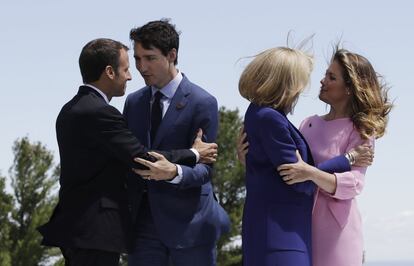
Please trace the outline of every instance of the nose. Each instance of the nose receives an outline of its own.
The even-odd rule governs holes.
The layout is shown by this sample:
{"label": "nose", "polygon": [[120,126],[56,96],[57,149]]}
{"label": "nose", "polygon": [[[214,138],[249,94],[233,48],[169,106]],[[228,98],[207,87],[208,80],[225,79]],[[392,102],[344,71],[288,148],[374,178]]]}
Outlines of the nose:
{"label": "nose", "polygon": [[324,85],[325,79],[326,78],[322,78],[320,81],[321,85]]}
{"label": "nose", "polygon": [[127,75],[127,79],[129,82],[132,78],[132,77],[129,70],[128,70]]}

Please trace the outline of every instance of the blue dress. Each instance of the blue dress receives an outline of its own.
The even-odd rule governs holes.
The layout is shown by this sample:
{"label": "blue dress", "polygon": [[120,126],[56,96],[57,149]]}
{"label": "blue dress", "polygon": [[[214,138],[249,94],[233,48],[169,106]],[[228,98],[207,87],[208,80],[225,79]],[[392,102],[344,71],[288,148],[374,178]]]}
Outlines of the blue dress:
{"label": "blue dress", "polygon": [[281,164],[298,162],[294,151],[299,150],[303,160],[312,166],[313,160],[309,148],[300,132],[291,124],[284,113],[268,107],[261,107],[251,103],[245,115],[245,127],[249,144],[249,151],[246,158],[246,189],[247,193],[244,208],[242,228],[243,262],[244,266],[311,266],[311,221],[315,184],[309,181],[293,185],[285,184],[276,169]]}

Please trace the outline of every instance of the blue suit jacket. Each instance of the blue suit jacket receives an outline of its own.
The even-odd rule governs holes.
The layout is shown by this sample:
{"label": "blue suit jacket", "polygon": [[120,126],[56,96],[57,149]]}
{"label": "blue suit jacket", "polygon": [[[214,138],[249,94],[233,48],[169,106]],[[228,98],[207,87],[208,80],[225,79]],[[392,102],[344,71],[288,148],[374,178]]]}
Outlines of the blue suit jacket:
{"label": "blue suit jacket", "polygon": [[[214,244],[221,234],[229,230],[229,219],[227,214],[214,198],[211,180],[213,166],[199,163],[194,168],[183,166],[183,178],[180,184],[176,185],[163,181],[159,182],[153,181],[148,181],[148,193],[150,205],[156,227],[162,241],[168,246],[174,248],[183,248],[206,244]],[[129,95],[125,103],[124,112],[129,127],[136,137],[153,149],[164,150],[191,148],[194,139],[199,128],[203,129],[205,137],[204,141],[215,142],[218,126],[218,111],[216,99],[200,87],[190,82],[184,75],[182,80],[160,125],[152,147],[150,145],[150,110],[151,88],[147,86]],[[133,217],[136,215],[142,192],[143,180],[138,176],[130,174],[129,183]]]}
{"label": "blue suit jacket", "polygon": [[[283,182],[282,178],[276,170],[279,165],[298,161],[294,151],[299,150],[303,160],[309,164],[313,165],[313,159],[307,144],[300,132],[291,124],[284,113],[268,107],[260,107],[251,103],[245,115],[245,129],[248,137],[249,149],[246,160],[246,188],[247,192],[244,211],[242,229],[244,264],[249,266],[258,265],[275,265],[274,262],[266,260],[266,253],[281,250],[293,250],[303,252],[308,256],[309,266],[311,262],[311,219],[315,186],[311,181],[304,182],[289,186]],[[330,172],[339,170],[341,172],[349,168],[347,160],[342,156],[320,166],[323,170]],[[292,256],[289,261],[285,261],[282,265],[303,265]]]}

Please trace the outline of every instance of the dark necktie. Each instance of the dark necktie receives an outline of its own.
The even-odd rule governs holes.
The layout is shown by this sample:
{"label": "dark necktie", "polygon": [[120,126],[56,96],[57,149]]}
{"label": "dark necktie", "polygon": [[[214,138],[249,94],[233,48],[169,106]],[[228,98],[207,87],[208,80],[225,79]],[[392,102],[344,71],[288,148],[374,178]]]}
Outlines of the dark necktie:
{"label": "dark necktie", "polygon": [[159,91],[157,91],[154,96],[154,100],[152,104],[151,115],[151,133],[150,131],[151,137],[151,142],[153,145],[156,134],[157,131],[162,119],[162,110],[160,102],[161,97],[162,99],[163,94]]}

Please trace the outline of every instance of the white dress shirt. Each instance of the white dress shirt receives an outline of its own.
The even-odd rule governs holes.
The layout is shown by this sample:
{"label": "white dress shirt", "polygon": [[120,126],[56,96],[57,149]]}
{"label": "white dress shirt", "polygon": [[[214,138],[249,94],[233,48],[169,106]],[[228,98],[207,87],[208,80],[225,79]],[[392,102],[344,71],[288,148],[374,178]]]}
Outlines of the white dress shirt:
{"label": "white dress shirt", "polygon": [[96,91],[103,97],[107,104],[109,104],[109,101],[107,97],[101,90],[94,86],[90,84],[84,84],[84,85],[93,89]]}

